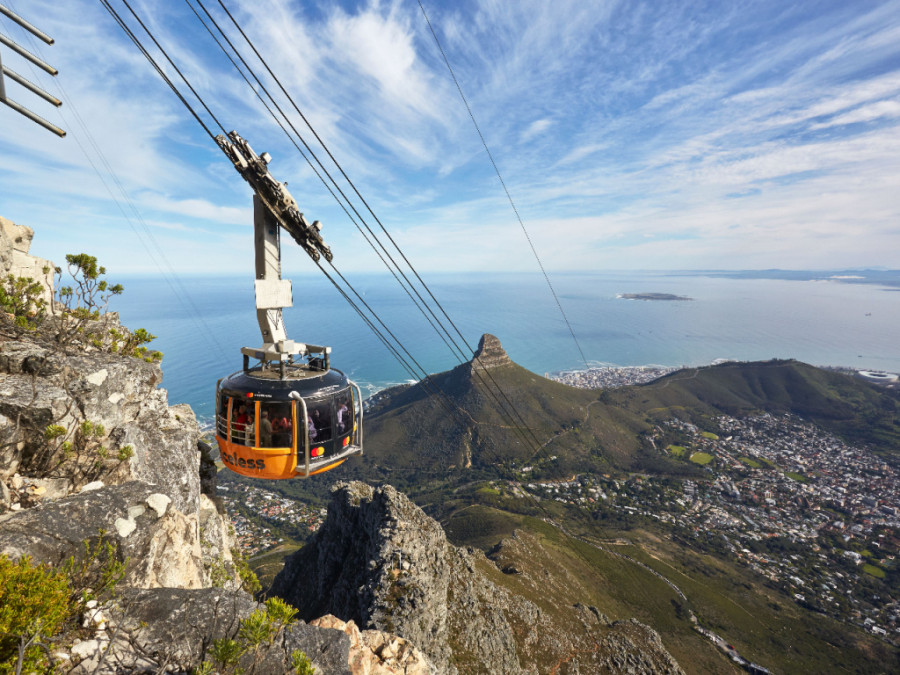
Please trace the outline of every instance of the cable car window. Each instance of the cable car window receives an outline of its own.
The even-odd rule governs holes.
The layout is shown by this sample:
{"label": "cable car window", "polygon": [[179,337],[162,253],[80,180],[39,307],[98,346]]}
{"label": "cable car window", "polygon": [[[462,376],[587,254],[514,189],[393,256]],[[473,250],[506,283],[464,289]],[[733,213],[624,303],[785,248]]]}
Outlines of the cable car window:
{"label": "cable car window", "polygon": [[216,429],[218,436],[224,439],[228,439],[228,405],[230,401],[230,398],[221,394],[218,396],[217,409]]}
{"label": "cable car window", "polygon": [[291,404],[286,402],[260,402],[260,447],[286,448],[292,446],[292,413]]}
{"label": "cable car window", "polygon": [[240,399],[232,399],[232,425],[231,442],[239,445],[252,446],[255,439],[254,422],[254,409],[253,404],[249,405]]}
{"label": "cable car window", "polygon": [[332,421],[331,398],[323,400],[307,402],[309,414],[308,425],[311,421],[309,428],[310,438],[310,442],[321,443],[332,440]]}
{"label": "cable car window", "polygon": [[351,409],[352,403],[349,390],[336,395],[334,400],[335,418],[335,428],[337,436],[343,436],[351,432],[353,425]]}

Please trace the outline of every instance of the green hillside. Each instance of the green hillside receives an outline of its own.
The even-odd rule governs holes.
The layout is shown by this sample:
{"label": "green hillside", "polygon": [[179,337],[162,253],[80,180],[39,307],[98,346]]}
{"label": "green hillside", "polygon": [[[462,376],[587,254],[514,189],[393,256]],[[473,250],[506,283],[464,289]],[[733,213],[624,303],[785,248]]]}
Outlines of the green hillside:
{"label": "green hillside", "polygon": [[710,415],[725,414],[737,416],[763,411],[775,414],[792,413],[818,424],[850,442],[863,444],[884,455],[896,455],[900,450],[900,394],[841,373],[816,368],[798,361],[735,363],[678,371],[647,385],[611,391],[603,398],[608,404],[624,408],[652,420],[683,416],[697,422]]}
{"label": "green hillside", "polygon": [[[891,671],[898,663],[897,650],[865,633],[799,607],[746,570],[712,556],[685,549],[659,533],[645,530],[596,532],[583,540],[566,534],[537,518],[515,517],[516,531],[487,551],[497,568],[486,567],[495,583],[529,599],[550,614],[578,602],[597,608],[612,620],[632,616],[658,630],[664,644],[687,673],[744,673],[692,625],[691,614],[706,628],[714,631],[749,659],[779,673],[826,672],[878,673]],[[482,520],[491,524],[513,526],[513,515],[478,506],[445,525],[455,544],[462,545],[478,541],[463,536],[457,519]],[[653,572],[670,579],[687,597],[682,597]]]}
{"label": "green hillside", "polygon": [[[865,444],[885,455],[896,454],[900,445],[900,396],[846,375],[788,360],[756,363],[734,363],[679,371],[653,383],[601,392],[574,388],[540,377],[513,363],[495,367],[479,378],[467,364],[432,377],[431,386],[441,389],[452,402],[453,414],[421,385],[414,385],[389,396],[367,419],[367,457],[360,478],[369,470],[405,483],[405,474],[413,470],[418,477],[414,482],[460,469],[489,469],[496,475],[496,465],[511,467],[534,466],[536,477],[561,477],[579,471],[638,471],[687,476],[696,470],[683,462],[670,461],[641,441],[656,422],[677,416],[703,426],[713,426],[711,418],[723,414],[738,416],[766,411],[775,414],[792,413],[819,424],[851,442]],[[511,403],[518,423],[514,425],[498,413],[498,405],[508,410]],[[490,394],[499,388],[504,394]]]}

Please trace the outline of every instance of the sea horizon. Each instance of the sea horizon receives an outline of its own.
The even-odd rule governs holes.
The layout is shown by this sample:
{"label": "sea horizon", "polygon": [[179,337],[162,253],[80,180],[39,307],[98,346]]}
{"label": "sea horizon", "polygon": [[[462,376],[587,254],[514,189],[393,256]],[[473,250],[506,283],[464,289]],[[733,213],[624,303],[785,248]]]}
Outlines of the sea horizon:
{"label": "sea horizon", "polygon": [[[539,375],[597,367],[647,366],[694,367],[720,360],[751,361],[791,358],[813,365],[900,372],[900,348],[892,336],[900,335],[900,295],[893,286],[849,280],[794,279],[641,272],[566,273],[550,277],[557,297],[567,315],[568,327],[542,276],[530,273],[500,272],[462,275],[428,274],[426,281],[465,340],[455,337],[468,361],[483,332],[497,336],[513,361]],[[158,337],[150,347],[163,351],[164,382],[171,403],[190,403],[201,419],[211,416],[216,380],[241,368],[240,348],[261,343],[256,320],[252,277],[196,276],[185,283],[154,277],[109,275],[126,289],[111,305],[128,328],[145,328]],[[323,277],[305,275],[293,277],[294,307],[285,310],[285,323],[291,340],[333,346],[332,364],[359,383],[366,394],[414,380]],[[347,277],[428,373],[446,371],[461,362],[422,317],[393,279],[383,274],[358,274]],[[623,294],[668,294],[692,301],[624,299]]]}

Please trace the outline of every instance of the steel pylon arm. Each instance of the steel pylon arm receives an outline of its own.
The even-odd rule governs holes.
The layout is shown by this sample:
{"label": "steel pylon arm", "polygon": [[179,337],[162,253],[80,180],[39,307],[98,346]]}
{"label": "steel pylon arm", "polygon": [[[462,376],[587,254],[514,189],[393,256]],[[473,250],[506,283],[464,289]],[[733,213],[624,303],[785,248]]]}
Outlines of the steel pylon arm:
{"label": "steel pylon arm", "polygon": [[215,140],[232,162],[235,168],[250,185],[274,218],[308,254],[315,261],[319,261],[320,255],[330,262],[333,258],[333,254],[320,235],[321,224],[318,220],[310,224],[299,210],[297,203],[284,185],[276,180],[268,170],[268,164],[271,159],[267,152],[257,156],[246,140],[233,130],[227,136],[220,134]]}

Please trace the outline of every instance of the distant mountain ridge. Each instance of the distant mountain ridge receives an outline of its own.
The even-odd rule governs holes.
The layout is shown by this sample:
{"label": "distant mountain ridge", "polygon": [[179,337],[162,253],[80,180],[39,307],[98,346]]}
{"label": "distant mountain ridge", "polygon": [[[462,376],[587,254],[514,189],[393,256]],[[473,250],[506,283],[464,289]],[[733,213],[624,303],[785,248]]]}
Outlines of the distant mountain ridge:
{"label": "distant mountain ridge", "polygon": [[794,281],[833,281],[843,283],[870,284],[877,284],[893,287],[900,287],[900,270],[873,267],[833,270],[791,270],[777,269],[755,270],[708,270],[674,271],[669,273],[674,276],[705,276],[717,278],[761,279],[789,280]]}
{"label": "distant mountain ridge", "polygon": [[[792,413],[811,420],[854,442],[867,444],[886,456],[896,454],[900,443],[900,395],[852,377],[794,361],[730,363],[678,371],[647,384],[602,391],[578,389],[539,376],[513,363],[495,336],[483,335],[476,358],[451,370],[431,376],[426,382],[386,391],[367,418],[367,455],[364,468],[350,466],[353,474],[386,477],[413,470],[420,473],[476,468],[507,462],[526,463],[555,456],[554,471],[560,476],[592,468],[643,470],[681,474],[692,469],[649,451],[640,438],[659,420],[674,416],[695,420],[724,414],[737,415],[759,412]],[[446,403],[431,393],[439,389],[446,397]]]}

